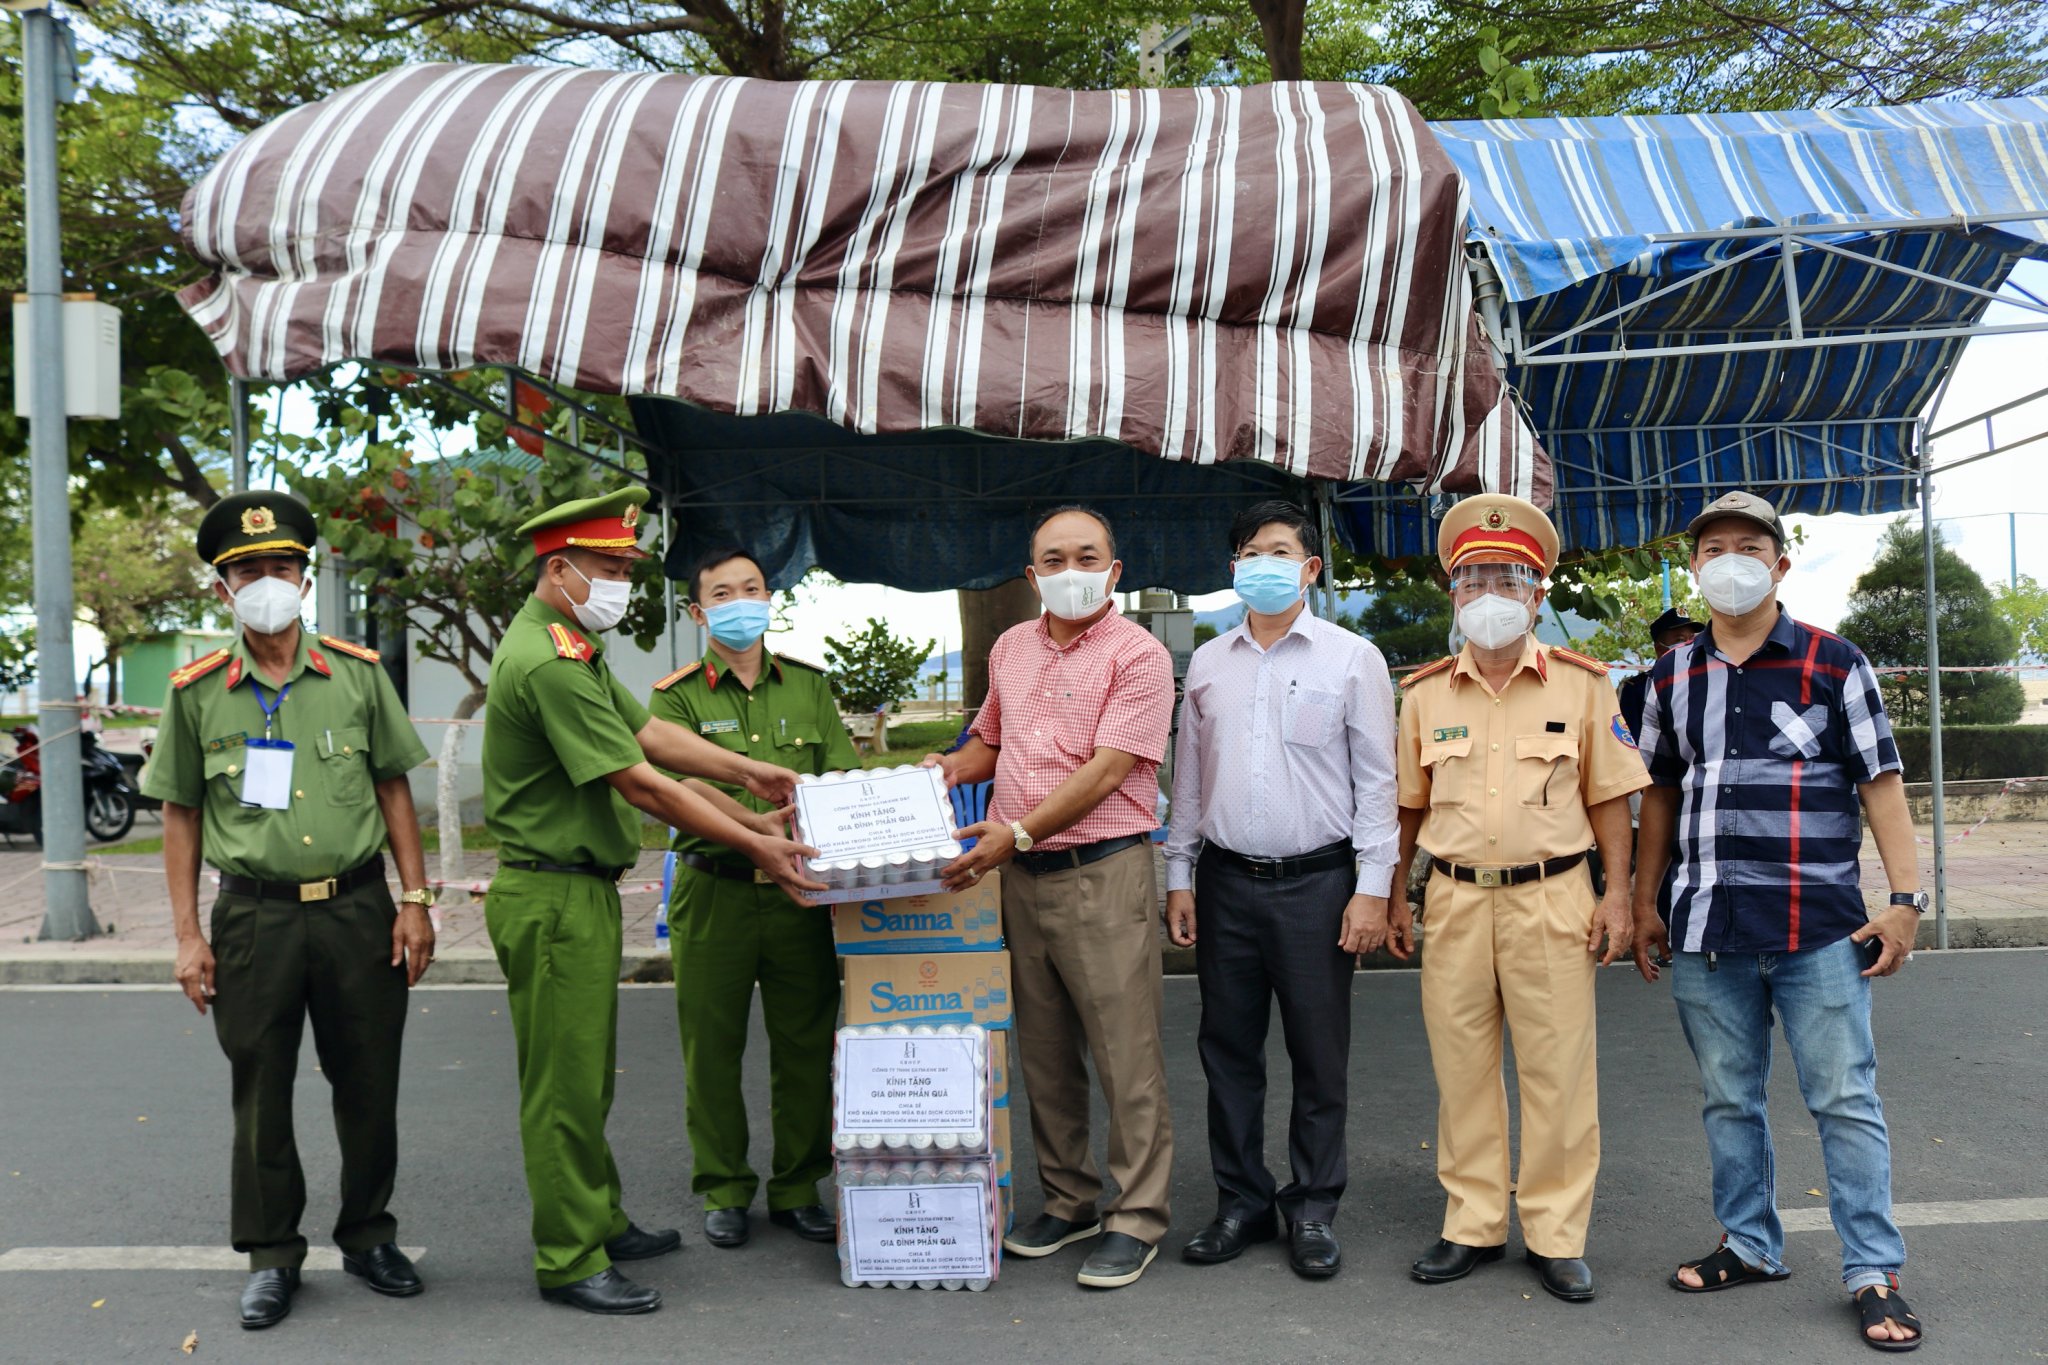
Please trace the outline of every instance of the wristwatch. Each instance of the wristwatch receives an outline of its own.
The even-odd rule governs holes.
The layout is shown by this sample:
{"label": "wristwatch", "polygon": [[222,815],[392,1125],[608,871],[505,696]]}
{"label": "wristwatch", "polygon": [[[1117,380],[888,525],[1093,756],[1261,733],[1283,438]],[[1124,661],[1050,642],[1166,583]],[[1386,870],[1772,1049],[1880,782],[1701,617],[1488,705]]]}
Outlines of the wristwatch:
{"label": "wristwatch", "polygon": [[404,892],[398,899],[399,904],[414,905],[431,909],[436,903],[435,893],[431,888],[423,887],[418,889]]}
{"label": "wristwatch", "polygon": [[1020,820],[1010,821],[1010,829],[1013,835],[1014,848],[1018,852],[1028,852],[1033,846],[1035,842],[1032,837],[1025,829]]}
{"label": "wristwatch", "polygon": [[1892,906],[1904,906],[1912,908],[1916,914],[1924,914],[1930,903],[1929,894],[1925,890],[1914,892],[1891,892],[1888,903]]}

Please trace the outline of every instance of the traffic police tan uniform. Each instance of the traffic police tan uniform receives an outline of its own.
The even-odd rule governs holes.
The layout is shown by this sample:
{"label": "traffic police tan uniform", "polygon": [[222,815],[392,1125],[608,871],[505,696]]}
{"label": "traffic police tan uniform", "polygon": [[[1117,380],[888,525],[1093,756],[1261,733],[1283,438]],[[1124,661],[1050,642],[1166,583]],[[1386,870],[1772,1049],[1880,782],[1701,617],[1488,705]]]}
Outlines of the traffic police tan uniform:
{"label": "traffic police tan uniform", "polygon": [[[428,758],[375,652],[330,636],[308,637],[293,617],[286,625],[297,645],[283,678],[264,676],[251,656],[248,635],[175,671],[142,792],[200,813],[200,854],[221,873],[211,917],[215,1028],[233,1073],[232,1237],[255,1271],[300,1267],[308,1248],[298,1226],[307,1196],[293,1132],[293,1091],[304,1023],[310,1015],[323,1075],[332,1088],[341,1163],[341,1207],[332,1235],[351,1256],[394,1242],[395,1221],[387,1210],[397,1165],[396,1105],[408,986],[405,966],[392,966],[395,908],[380,851],[388,834],[374,785],[402,775]],[[206,513],[197,536],[198,553],[217,569],[257,556],[309,557],[317,534],[309,509],[284,493],[262,492],[225,497]],[[290,779],[266,796],[250,789],[251,765],[282,764]]]}
{"label": "traffic police tan uniform", "polygon": [[[1438,1173],[1448,1197],[1442,1237],[1465,1248],[1496,1248],[1506,1241],[1511,1184],[1506,1100],[1502,1074],[1502,1024],[1512,1029],[1521,1106],[1521,1151],[1514,1193],[1528,1251],[1545,1259],[1582,1257],[1600,1151],[1595,1057],[1594,958],[1586,947],[1596,904],[1583,854],[1596,843],[1586,810],[1647,785],[1647,772],[1620,718],[1604,664],[1524,635],[1515,669],[1498,694],[1481,678],[1470,648],[1415,672],[1404,684],[1398,743],[1399,803],[1424,812],[1417,841],[1434,859],[1424,905],[1423,1009],[1439,1094]],[[1466,562],[1526,563],[1545,576],[1554,565],[1559,541],[1546,516],[1530,502],[1504,495],[1482,495],[1457,503],[1439,527],[1439,557],[1447,572]]]}
{"label": "traffic police tan uniform", "polygon": [[[830,1174],[831,1063],[838,1004],[838,973],[829,912],[796,904],[737,854],[697,835],[679,832],[671,840],[679,858],[669,922],[687,1090],[686,1119],[693,1157],[692,1188],[708,1211],[748,1208],[760,1181],[748,1161],[749,1127],[742,1087],[742,1062],[757,981],[769,1051],[770,1106],[773,1146],[766,1201],[772,1216],[818,1205],[818,1182]],[[713,648],[703,658],[656,683],[649,710],[731,750],[807,775],[860,767],[826,676],[814,665],[763,650],[760,673],[749,688]],[[771,808],[739,787],[720,788],[756,811]]]}

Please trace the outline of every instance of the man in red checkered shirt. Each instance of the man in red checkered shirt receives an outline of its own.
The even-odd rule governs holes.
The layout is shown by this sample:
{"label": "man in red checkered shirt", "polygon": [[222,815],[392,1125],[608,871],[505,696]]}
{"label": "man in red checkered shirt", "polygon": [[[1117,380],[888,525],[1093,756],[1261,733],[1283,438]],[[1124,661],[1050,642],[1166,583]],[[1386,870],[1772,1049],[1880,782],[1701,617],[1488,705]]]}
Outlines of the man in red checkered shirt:
{"label": "man in red checkered shirt", "polygon": [[[1113,597],[1120,569],[1112,530],[1100,514],[1080,506],[1047,512],[1033,530],[1028,574],[1045,605],[1045,615],[1004,632],[990,653],[989,693],[963,749],[932,758],[952,785],[994,779],[987,820],[960,832],[977,844],[944,870],[948,886],[958,890],[1006,863],[1002,900],[1012,962],[1019,1054],[1046,1203],[1044,1213],[1004,1239],[1014,1256],[1041,1257],[1091,1237],[1096,1240],[1077,1277],[1082,1286],[1114,1289],[1140,1278],[1168,1225],[1172,1140],[1161,1037],[1161,948],[1155,925],[1158,897],[1150,835],[1156,827],[1157,771],[1169,741],[1174,683],[1168,653],[1146,630],[1119,615]],[[1108,1165],[1120,1192],[1097,1216],[1103,1182],[1091,1151],[1086,1053],[1093,1061],[1109,1109]]]}

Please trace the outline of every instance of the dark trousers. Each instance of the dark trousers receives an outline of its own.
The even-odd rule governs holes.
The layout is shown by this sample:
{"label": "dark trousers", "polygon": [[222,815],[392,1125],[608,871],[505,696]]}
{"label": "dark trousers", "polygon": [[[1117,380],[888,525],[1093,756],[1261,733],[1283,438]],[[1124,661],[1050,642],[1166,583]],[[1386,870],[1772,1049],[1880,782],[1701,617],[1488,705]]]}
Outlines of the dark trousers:
{"label": "dark trousers", "polygon": [[[1197,968],[1202,1004],[1199,1050],[1209,1088],[1208,1129],[1219,1216],[1249,1219],[1262,1215],[1276,1203],[1288,1220],[1333,1222],[1346,1182],[1345,1128],[1353,957],[1337,947],[1343,911],[1355,887],[1355,874],[1345,866],[1282,880],[1256,879],[1235,865],[1206,852],[1197,865]],[[1265,1048],[1272,1002],[1276,997],[1294,1083],[1289,1129],[1290,1182],[1278,1191],[1264,1160]]]}
{"label": "dark trousers", "polygon": [[293,1129],[293,1093],[305,1021],[310,1017],[321,1071],[330,1086],[341,1163],[340,1206],[332,1237],[344,1251],[357,1252],[395,1240],[396,1221],[387,1211],[397,1168],[396,1105],[408,993],[404,968],[390,966],[395,905],[381,880],[321,902],[275,901],[222,893],[212,909],[212,947],[217,963],[212,1014],[218,1039],[231,1064],[234,1124],[231,1225],[233,1247],[249,1256],[252,1270],[300,1266],[308,1245],[298,1229],[307,1194]]}

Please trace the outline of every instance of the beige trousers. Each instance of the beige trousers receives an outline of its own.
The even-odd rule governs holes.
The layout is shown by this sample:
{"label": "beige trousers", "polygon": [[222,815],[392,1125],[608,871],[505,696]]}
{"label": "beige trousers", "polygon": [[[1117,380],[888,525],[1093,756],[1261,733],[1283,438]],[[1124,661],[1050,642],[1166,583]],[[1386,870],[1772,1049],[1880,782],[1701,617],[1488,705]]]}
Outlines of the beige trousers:
{"label": "beige trousers", "polygon": [[1096,1208],[1104,1187],[1089,1141],[1090,1093],[1085,1060],[1093,1060],[1109,1114],[1108,1167],[1119,1193],[1101,1212],[1104,1227],[1154,1245],[1168,1228],[1172,1141],[1161,1035],[1162,985],[1153,851],[1147,842],[1085,866],[1036,876],[1009,865],[1002,870],[1003,911],[1012,967],[1019,1068],[1025,1087],[1047,1213],[1078,1220]]}
{"label": "beige trousers", "polygon": [[[1512,1188],[1528,1251],[1547,1257],[1582,1257],[1599,1159],[1593,957],[1584,947],[1595,909],[1589,874],[1583,864],[1555,878],[1519,887],[1488,889],[1432,873],[1425,898],[1422,1004],[1439,1094],[1438,1175],[1448,1197],[1442,1237],[1470,1247],[1505,1243]],[[1520,1099],[1521,1136],[1519,1176],[1512,1186],[1502,1048],[1503,1020],[1512,1032]]]}

